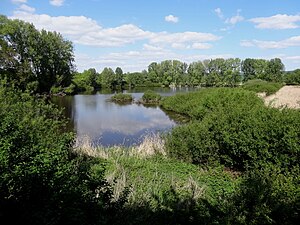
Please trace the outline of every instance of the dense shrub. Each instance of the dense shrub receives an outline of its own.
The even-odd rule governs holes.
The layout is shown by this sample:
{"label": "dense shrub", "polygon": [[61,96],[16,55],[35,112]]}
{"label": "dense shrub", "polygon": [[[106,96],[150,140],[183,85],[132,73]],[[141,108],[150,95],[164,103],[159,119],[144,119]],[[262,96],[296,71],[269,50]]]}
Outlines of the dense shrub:
{"label": "dense shrub", "polygon": [[104,165],[98,160],[76,155],[72,152],[71,145],[74,134],[65,132],[65,124],[58,109],[50,104],[44,104],[42,100],[37,100],[16,90],[11,90],[0,85],[0,198],[0,221],[7,221],[11,224],[94,224],[103,217],[103,213],[106,209],[115,206],[111,202],[113,195],[110,187],[104,178]]}
{"label": "dense shrub", "polygon": [[128,94],[119,93],[114,95],[111,98],[112,101],[119,103],[129,103],[133,101],[133,99],[132,95]]}
{"label": "dense shrub", "polygon": [[147,104],[158,103],[159,103],[160,99],[161,101],[161,96],[157,93],[153,92],[155,91],[148,90],[143,94],[142,98],[142,102]]}
{"label": "dense shrub", "polygon": [[246,90],[253,91],[257,93],[261,93],[265,92],[267,96],[275,93],[284,85],[282,83],[270,82],[262,80],[256,79],[254,80],[250,80],[245,83],[242,87],[243,88]]}
{"label": "dense shrub", "polygon": [[[212,89],[201,96],[201,92],[194,94],[188,94],[189,98],[183,95],[169,98],[181,99],[177,104],[171,100],[165,100],[163,106],[167,104],[171,109],[170,101],[174,110],[180,111],[189,108],[186,112],[194,118],[189,124],[174,128],[167,139],[167,145],[169,153],[177,158],[198,164],[208,163],[209,164],[221,163],[231,168],[239,170],[245,170],[252,167],[257,164],[267,162],[278,164],[285,168],[291,168],[298,165],[300,148],[299,142],[300,134],[300,111],[286,109],[280,110],[265,107],[259,98],[253,93],[247,91],[236,89],[226,89],[214,90]],[[207,94],[211,91],[211,95]]]}
{"label": "dense shrub", "polygon": [[284,81],[286,84],[293,85],[299,85],[300,83],[300,69],[296,69],[296,70],[289,72],[287,72],[284,76]]}

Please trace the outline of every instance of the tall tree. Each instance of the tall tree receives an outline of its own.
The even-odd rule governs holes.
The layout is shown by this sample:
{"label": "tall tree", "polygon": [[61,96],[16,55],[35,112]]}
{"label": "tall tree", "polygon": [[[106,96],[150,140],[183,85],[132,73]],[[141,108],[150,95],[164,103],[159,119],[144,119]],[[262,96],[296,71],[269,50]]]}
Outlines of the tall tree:
{"label": "tall tree", "polygon": [[32,24],[19,20],[10,20],[3,16],[0,16],[0,42],[1,46],[0,51],[0,73],[1,77],[6,77],[9,81],[13,82],[22,89],[24,90],[29,87],[35,87],[33,91],[42,92],[49,92],[52,86],[56,86],[67,87],[71,82],[72,76],[74,69],[74,58],[72,42],[64,40],[61,34],[54,32],[49,32],[44,30],[38,31]]}

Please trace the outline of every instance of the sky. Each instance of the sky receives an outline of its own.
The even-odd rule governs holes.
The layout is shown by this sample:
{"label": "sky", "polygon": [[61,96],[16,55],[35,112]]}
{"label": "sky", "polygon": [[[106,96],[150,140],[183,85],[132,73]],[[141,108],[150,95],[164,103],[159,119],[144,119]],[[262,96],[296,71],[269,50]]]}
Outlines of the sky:
{"label": "sky", "polygon": [[0,13],[12,19],[20,19],[34,24],[36,28],[60,32],[67,39],[72,41],[74,45],[75,63],[78,71],[81,72],[86,69],[93,68],[100,72],[106,67],[116,68],[121,67],[124,72],[143,71],[152,62],[160,62],[164,60],[178,60],[188,63],[205,59],[224,58],[260,58],[269,59],[278,57],[284,62],[287,71],[300,68],[300,0],[150,0],[29,0],[0,0]]}

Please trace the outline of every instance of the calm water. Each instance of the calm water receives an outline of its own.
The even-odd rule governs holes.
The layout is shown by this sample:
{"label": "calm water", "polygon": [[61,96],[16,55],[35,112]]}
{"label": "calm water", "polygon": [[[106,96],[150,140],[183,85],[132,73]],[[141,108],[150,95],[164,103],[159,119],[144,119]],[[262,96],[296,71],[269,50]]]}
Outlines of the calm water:
{"label": "calm water", "polygon": [[[79,95],[54,98],[54,102],[60,106],[65,108],[65,115],[70,118],[70,129],[74,130],[79,138],[86,136],[88,136],[94,145],[101,145],[105,146],[118,145],[130,146],[140,143],[147,134],[167,131],[177,124],[174,114],[173,115],[165,112],[157,106],[146,106],[135,104],[120,105],[109,101],[113,94],[108,94],[98,93],[94,95]],[[154,90],[164,96],[172,95],[178,92],[185,92],[190,90],[188,89],[168,89],[158,88]],[[127,93],[131,93],[135,100],[141,99],[144,91],[143,89],[136,89],[131,91],[126,91]]]}

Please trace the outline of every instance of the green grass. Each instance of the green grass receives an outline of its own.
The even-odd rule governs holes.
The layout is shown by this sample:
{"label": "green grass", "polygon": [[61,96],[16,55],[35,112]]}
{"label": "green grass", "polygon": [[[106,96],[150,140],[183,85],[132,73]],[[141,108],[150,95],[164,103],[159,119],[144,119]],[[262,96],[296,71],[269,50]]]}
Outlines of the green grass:
{"label": "green grass", "polygon": [[169,192],[171,188],[175,190],[178,195],[182,198],[193,195],[196,199],[201,198],[206,199],[212,203],[216,203],[221,195],[228,195],[234,191],[239,179],[234,178],[232,174],[224,171],[223,167],[209,168],[204,169],[192,164],[181,162],[175,159],[155,155],[151,157],[143,158],[135,156],[121,156],[117,154],[107,160],[107,170],[106,172],[108,180],[115,180],[116,182],[117,191],[123,190],[124,187],[131,187],[131,192],[129,200],[129,204],[136,205],[140,205],[146,202],[151,204],[154,209],[157,203],[157,198],[162,199],[165,193]]}
{"label": "green grass", "polygon": [[256,93],[261,93],[265,92],[267,96],[276,93],[281,87],[282,89],[283,85],[282,83],[270,82],[265,81],[257,79],[255,80],[250,80],[245,83],[242,87],[243,89],[255,92]]}

